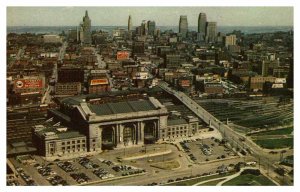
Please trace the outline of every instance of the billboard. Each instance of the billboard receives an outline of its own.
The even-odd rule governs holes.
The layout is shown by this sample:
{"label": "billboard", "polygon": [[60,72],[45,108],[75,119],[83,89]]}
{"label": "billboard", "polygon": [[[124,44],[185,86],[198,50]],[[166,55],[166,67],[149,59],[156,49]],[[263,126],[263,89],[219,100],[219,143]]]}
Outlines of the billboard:
{"label": "billboard", "polygon": [[41,79],[17,79],[19,80],[15,80],[15,88],[17,89],[32,88],[43,88],[43,80]]}
{"label": "billboard", "polygon": [[118,51],[117,54],[117,60],[124,60],[129,58],[129,53],[126,51]]}
{"label": "billboard", "polygon": [[276,78],[275,81],[276,84],[282,84],[286,83],[286,78]]}
{"label": "billboard", "polygon": [[189,87],[190,85],[190,80],[181,80],[180,83],[181,86],[184,87]]}
{"label": "billboard", "polygon": [[108,80],[106,79],[92,79],[90,85],[104,85],[108,84]]}

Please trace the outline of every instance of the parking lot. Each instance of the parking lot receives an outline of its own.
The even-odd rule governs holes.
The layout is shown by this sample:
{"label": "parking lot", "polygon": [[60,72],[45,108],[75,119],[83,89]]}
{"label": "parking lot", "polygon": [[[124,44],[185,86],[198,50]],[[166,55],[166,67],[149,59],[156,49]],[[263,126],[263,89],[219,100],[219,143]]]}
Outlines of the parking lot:
{"label": "parking lot", "polygon": [[187,155],[190,160],[195,163],[207,162],[209,161],[223,159],[230,157],[235,156],[235,154],[232,150],[225,146],[223,142],[220,140],[213,137],[212,138],[206,139],[199,139],[185,140],[179,143]]}
{"label": "parking lot", "polygon": [[48,162],[44,161],[40,158],[36,158],[36,163],[28,164],[23,164],[15,160],[11,160],[15,165],[17,169],[18,173],[27,185],[54,185],[52,186],[62,185],[60,186],[71,185],[86,184],[89,182],[94,182],[115,179],[126,176],[132,176],[140,174],[146,172],[145,169],[141,169],[124,163],[120,164],[112,161],[100,158],[95,159],[91,159],[87,157],[78,158],[66,161],[60,161]]}

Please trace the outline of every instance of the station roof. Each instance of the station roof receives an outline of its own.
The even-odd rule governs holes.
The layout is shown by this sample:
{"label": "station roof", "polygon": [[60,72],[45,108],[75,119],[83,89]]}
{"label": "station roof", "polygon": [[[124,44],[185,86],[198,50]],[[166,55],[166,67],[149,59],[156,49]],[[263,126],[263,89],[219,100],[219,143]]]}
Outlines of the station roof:
{"label": "station roof", "polygon": [[97,105],[90,104],[89,106],[92,112],[96,113],[96,115],[108,115],[113,114],[126,113],[142,111],[154,110],[157,108],[148,100],[139,100],[137,101],[129,101],[114,103],[108,103]]}
{"label": "station roof", "polygon": [[185,119],[179,118],[177,119],[168,119],[167,121],[167,125],[170,126],[175,125],[188,124],[188,123]]}
{"label": "station roof", "polygon": [[44,137],[49,137],[45,139],[66,139],[80,137],[84,137],[86,136],[77,131],[68,129],[65,131],[58,131],[58,128],[60,127],[47,127],[37,132],[38,135]]}

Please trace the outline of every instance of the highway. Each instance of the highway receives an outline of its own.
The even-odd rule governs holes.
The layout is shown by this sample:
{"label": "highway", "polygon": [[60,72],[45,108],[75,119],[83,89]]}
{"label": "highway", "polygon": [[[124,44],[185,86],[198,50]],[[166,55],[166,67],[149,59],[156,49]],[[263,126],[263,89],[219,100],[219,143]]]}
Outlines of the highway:
{"label": "highway", "polygon": [[[203,108],[197,103],[189,97],[184,93],[176,90],[170,87],[169,84],[163,81],[160,81],[158,86],[167,92],[173,95],[178,99],[206,123],[210,126],[218,129],[226,140],[233,146],[235,145],[241,148],[250,150],[252,156],[257,158],[259,165],[267,169],[267,172],[273,171],[277,167],[273,164],[278,161],[278,157],[270,154],[266,151],[261,148],[252,141],[243,135],[236,132],[227,125],[219,120]],[[240,140],[244,137],[244,141]],[[289,180],[290,180],[288,175]]]}

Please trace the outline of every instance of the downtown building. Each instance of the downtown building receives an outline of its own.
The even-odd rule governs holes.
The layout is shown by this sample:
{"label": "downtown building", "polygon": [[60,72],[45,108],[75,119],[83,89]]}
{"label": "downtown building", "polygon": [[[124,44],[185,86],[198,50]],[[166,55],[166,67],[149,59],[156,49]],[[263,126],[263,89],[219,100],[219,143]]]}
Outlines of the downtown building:
{"label": "downtown building", "polygon": [[38,151],[38,154],[47,158],[53,160],[59,157],[64,157],[66,158],[88,153],[93,154],[98,153],[106,149],[111,149],[138,146],[174,139],[178,139],[195,135],[199,132],[198,127],[199,119],[191,116],[186,116],[182,117],[171,114],[166,107],[159,102],[156,98],[144,96],[143,95],[127,91],[128,92],[111,93],[107,92],[103,93],[101,97],[93,95],[69,97],[60,100],[60,109],[48,109],[48,120],[43,124],[34,125],[32,129],[33,135],[33,140]]}
{"label": "downtown building", "polygon": [[207,20],[206,15],[205,13],[200,13],[198,19],[198,26],[197,41],[203,41],[205,40],[206,28],[206,24]]}
{"label": "downtown building", "polygon": [[187,36],[188,29],[188,25],[187,16],[183,15],[180,16],[179,25],[179,32],[183,38],[186,38]]}
{"label": "downtown building", "polygon": [[217,38],[217,23],[215,22],[206,22],[206,32],[205,34],[206,38],[206,42],[208,43],[212,43],[216,42]]}
{"label": "downtown building", "polygon": [[88,11],[86,11],[85,14],[84,18],[83,16],[83,21],[81,22],[79,26],[78,31],[77,41],[83,43],[81,44],[86,44],[88,45],[92,43],[91,32],[91,20],[88,15]]}

